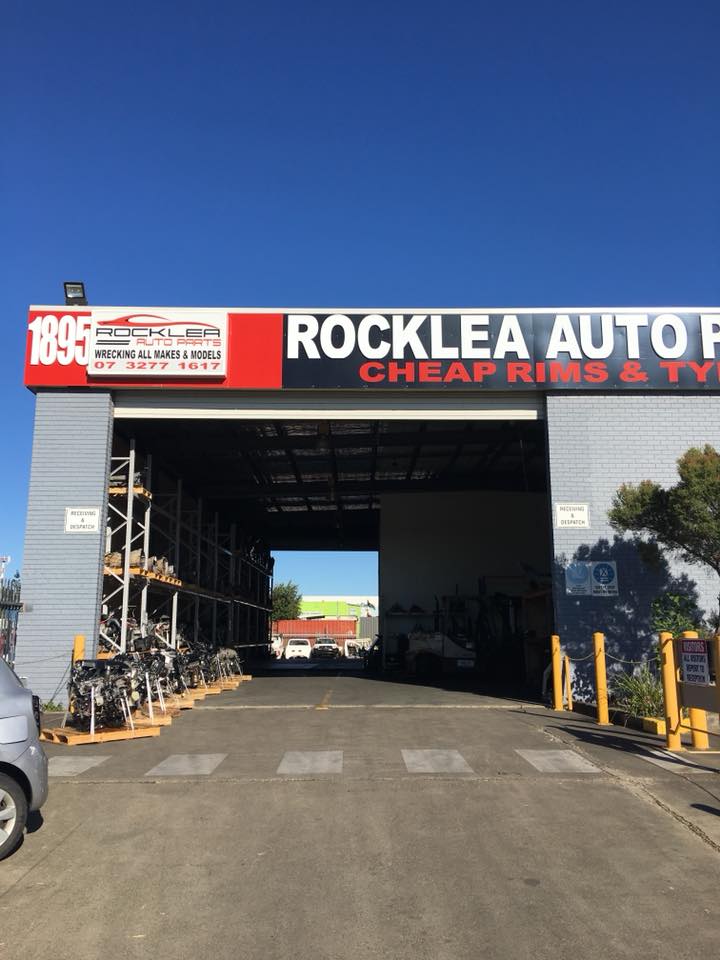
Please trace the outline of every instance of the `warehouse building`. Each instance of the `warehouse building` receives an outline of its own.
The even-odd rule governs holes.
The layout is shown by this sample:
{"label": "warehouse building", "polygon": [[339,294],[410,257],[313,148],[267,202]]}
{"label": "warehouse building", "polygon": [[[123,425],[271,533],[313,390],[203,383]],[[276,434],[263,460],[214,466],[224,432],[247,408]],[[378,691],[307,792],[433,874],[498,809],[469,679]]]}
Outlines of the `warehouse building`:
{"label": "warehouse building", "polygon": [[710,572],[669,559],[649,567],[631,539],[614,535],[606,514],[618,485],[647,478],[672,484],[678,457],[691,445],[720,444],[720,308],[292,309],[96,307],[74,304],[30,308],[25,383],[37,396],[16,668],[42,697],[61,696],[72,636],[84,634],[90,651],[128,649],[150,621],[161,624],[171,645],[190,632],[237,645],[267,643],[273,550],[373,550],[379,554],[379,626],[388,663],[407,646],[407,637],[450,625],[479,656],[466,661],[484,682],[539,688],[551,631],[575,655],[588,651],[592,630],[605,630],[610,650],[621,656],[647,649],[650,605],[658,593],[694,591],[706,611],[716,605],[717,586]]}

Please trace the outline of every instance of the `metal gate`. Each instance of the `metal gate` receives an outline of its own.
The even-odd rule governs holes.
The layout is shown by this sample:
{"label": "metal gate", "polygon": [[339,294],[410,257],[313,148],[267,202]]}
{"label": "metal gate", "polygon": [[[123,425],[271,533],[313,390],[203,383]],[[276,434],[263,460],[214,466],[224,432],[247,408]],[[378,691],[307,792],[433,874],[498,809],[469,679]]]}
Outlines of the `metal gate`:
{"label": "metal gate", "polygon": [[13,666],[15,655],[18,617],[21,607],[21,581],[17,577],[9,580],[4,579],[0,580],[0,656]]}

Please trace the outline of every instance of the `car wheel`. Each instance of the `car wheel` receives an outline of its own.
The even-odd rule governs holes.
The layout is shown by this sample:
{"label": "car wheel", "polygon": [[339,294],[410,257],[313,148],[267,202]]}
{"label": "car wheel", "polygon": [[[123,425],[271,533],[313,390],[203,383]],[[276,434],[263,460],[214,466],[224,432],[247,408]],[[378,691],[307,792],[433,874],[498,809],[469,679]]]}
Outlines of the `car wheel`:
{"label": "car wheel", "polygon": [[0,773],[0,860],[10,855],[18,845],[27,821],[27,800],[24,792],[18,782],[6,775]]}

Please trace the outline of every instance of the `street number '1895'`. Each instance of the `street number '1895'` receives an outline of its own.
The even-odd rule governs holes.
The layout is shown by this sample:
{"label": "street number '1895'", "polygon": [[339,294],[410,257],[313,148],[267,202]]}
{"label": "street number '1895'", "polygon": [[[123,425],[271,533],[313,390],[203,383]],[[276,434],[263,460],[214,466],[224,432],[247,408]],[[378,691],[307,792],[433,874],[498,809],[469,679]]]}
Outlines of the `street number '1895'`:
{"label": "street number '1895'", "polygon": [[51,365],[56,363],[69,366],[72,362],[87,366],[91,323],[90,317],[76,317],[69,315],[47,315],[37,317],[28,325],[31,332],[30,365]]}

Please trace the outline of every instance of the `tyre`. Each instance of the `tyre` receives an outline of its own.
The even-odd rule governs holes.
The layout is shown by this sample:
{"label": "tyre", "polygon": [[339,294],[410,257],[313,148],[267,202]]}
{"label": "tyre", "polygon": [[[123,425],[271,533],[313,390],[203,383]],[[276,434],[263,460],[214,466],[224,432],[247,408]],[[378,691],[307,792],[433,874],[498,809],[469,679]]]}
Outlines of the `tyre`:
{"label": "tyre", "polygon": [[0,774],[0,861],[8,856],[16,849],[24,830],[27,819],[27,799],[23,790],[19,783],[8,775]]}

